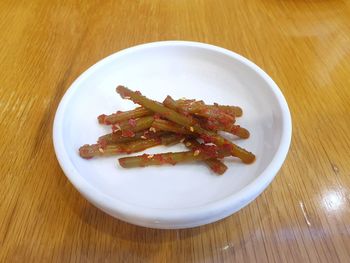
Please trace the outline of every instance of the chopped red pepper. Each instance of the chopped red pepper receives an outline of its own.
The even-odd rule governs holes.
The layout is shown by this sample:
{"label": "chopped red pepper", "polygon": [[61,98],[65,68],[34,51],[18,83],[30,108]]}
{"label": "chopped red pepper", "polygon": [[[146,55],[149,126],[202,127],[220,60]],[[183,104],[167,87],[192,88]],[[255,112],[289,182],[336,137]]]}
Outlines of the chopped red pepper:
{"label": "chopped red pepper", "polygon": [[122,137],[134,137],[135,135],[135,133],[133,131],[129,130],[122,130]]}
{"label": "chopped red pepper", "polygon": [[135,127],[136,125],[136,120],[134,119],[129,119],[128,122],[129,123],[131,127]]}

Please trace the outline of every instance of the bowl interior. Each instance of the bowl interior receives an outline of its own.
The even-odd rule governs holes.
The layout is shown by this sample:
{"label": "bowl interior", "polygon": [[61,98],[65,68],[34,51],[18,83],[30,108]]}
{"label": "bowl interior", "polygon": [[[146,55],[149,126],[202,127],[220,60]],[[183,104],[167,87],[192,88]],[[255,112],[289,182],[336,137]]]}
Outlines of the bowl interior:
{"label": "bowl interior", "polygon": [[[59,129],[63,137],[63,147],[69,160],[81,178],[100,192],[119,202],[145,208],[168,209],[192,208],[212,203],[235,194],[258,177],[272,160],[279,146],[283,130],[281,107],[274,93],[265,79],[244,62],[218,51],[196,46],[176,45],[166,45],[135,49],[110,57],[92,68],[73,84],[64,109],[64,116]],[[250,131],[251,137],[247,140],[238,139],[231,136],[226,136],[239,145],[256,154],[257,158],[254,164],[246,165],[234,158],[227,158],[225,163],[229,168],[223,176],[214,175],[203,163],[181,164],[170,166],[124,169],[117,164],[117,157],[99,158],[86,160],[79,157],[77,148],[86,143],[95,143],[98,137],[110,131],[108,127],[99,125],[96,118],[99,114],[131,109],[135,107],[133,103],[120,98],[114,89],[119,83],[135,90],[139,90],[150,98],[161,101],[168,95],[178,99],[182,97],[200,99],[208,103],[216,103],[241,106],[244,112],[243,116],[237,119],[237,123]],[[171,147],[157,147],[144,151],[150,153],[184,150],[183,146],[178,145]]]}

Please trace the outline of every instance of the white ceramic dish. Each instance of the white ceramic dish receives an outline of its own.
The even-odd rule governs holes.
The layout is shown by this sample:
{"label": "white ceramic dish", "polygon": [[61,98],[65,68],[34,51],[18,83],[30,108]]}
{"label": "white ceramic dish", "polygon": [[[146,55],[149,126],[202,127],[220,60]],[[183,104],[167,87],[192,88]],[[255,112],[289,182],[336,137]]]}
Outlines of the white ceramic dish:
{"label": "white ceramic dish", "polygon": [[[70,87],[62,99],[55,117],[53,133],[54,146],[58,160],[67,177],[80,193],[96,206],[112,216],[137,225],[156,228],[184,228],[197,226],[213,222],[228,216],[250,203],[268,186],[280,168],[287,154],[291,138],[291,119],[287,104],[281,92],[271,78],[257,66],[242,56],[222,48],[206,44],[181,41],[166,41],[141,45],[118,52],[98,62],[81,75]],[[119,84],[125,85],[132,89],[141,91],[144,95],[161,101],[168,94],[175,98],[183,97],[201,99],[209,103],[217,102],[222,104],[239,105],[243,108],[244,114],[237,122],[250,130],[252,136],[247,140],[234,140],[237,144],[255,153],[257,158],[253,165],[245,165],[233,158],[225,162],[230,168],[223,176],[215,176],[202,164],[182,164],[171,166],[124,169],[118,166],[116,157],[86,160],[79,157],[77,148],[86,143],[95,143],[97,137],[107,132],[106,128],[98,124],[96,118],[100,114],[130,109],[135,106],[129,101],[122,100],[115,92],[115,87]],[[170,149],[158,147],[147,150],[148,153],[180,150],[182,146],[175,146]]]}

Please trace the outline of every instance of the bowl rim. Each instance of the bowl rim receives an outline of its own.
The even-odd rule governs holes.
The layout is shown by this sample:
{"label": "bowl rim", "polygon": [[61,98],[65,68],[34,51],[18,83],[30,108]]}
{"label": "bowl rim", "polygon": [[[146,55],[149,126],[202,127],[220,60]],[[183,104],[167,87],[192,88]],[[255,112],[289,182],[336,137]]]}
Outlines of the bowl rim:
{"label": "bowl rim", "polygon": [[[80,75],[70,86],[65,93],[60,102],[55,115],[53,126],[53,142],[56,155],[59,163],[62,169],[69,180],[82,195],[92,203],[107,213],[122,220],[138,225],[156,228],[182,228],[198,226],[216,221],[234,213],[254,200],[271,182],[281,167],[287,155],[290,146],[292,131],[292,124],[290,112],[286,101],[281,91],[273,80],[257,65],[246,58],[234,52],[221,47],[199,42],[185,41],[176,40],[174,41],[161,41],[142,44],[127,48],[110,55],[97,62]],[[271,161],[260,174],[259,176],[237,192],[225,198],[195,207],[170,209],[141,207],[133,204],[126,203],[122,201],[111,197],[102,192],[86,181],[71,162],[64,146],[63,136],[61,129],[65,114],[66,107],[77,88],[84,80],[98,69],[116,58],[144,49],[160,47],[165,46],[183,46],[200,48],[220,53],[228,56],[244,64],[263,78],[267,83],[277,100],[282,116],[282,130],[280,143]]]}

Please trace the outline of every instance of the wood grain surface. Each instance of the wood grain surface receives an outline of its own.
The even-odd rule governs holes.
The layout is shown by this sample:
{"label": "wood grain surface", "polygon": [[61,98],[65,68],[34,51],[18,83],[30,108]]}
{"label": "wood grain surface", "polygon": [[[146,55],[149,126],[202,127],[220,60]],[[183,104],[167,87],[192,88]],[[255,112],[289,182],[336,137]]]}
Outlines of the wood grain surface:
{"label": "wood grain surface", "polygon": [[[235,1],[187,0],[165,1],[160,0],[50,1],[37,0],[27,1],[1,0],[0,5],[0,153],[0,262],[350,262],[350,14],[350,1],[334,0],[268,0],[262,1],[240,0]],[[291,148],[285,163],[276,178],[263,194],[248,206],[232,216],[210,225],[184,230],[158,230],[139,227],[114,219],[88,203],[67,180],[56,159],[52,143],[52,127],[55,111],[62,96],[71,83],[87,68],[104,57],[121,49],[145,42],[173,39],[199,41],[221,46],[246,56],[264,69],[279,85],[289,104],[293,120],[293,135]]]}

